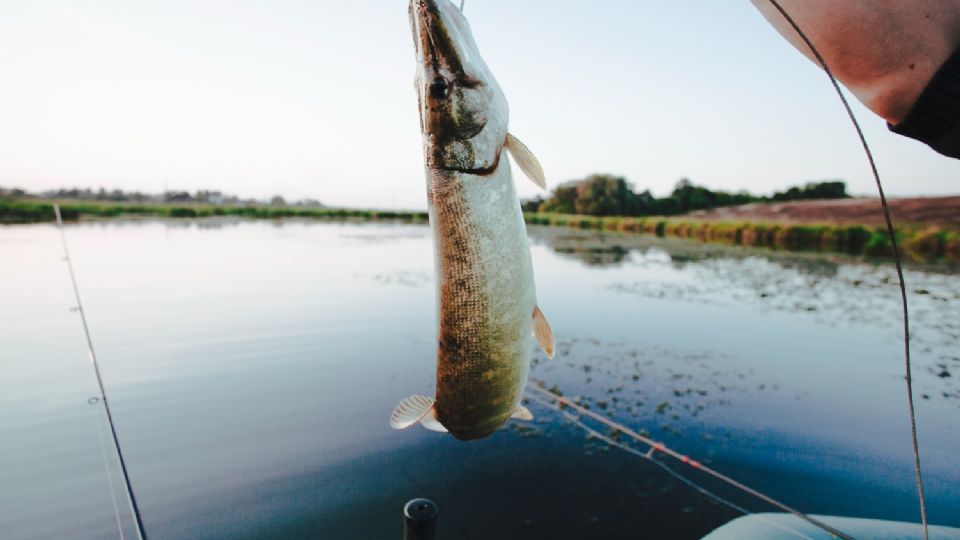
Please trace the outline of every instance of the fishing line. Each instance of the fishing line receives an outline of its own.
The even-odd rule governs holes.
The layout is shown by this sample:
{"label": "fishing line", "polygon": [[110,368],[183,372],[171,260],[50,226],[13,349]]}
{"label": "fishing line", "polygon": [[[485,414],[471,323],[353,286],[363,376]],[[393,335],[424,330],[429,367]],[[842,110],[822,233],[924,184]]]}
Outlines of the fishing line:
{"label": "fishing line", "polygon": [[[591,436],[633,455],[646,459],[680,482],[718,503],[744,515],[754,515],[755,519],[762,521],[773,527],[807,540],[815,540],[803,533],[754,513],[716,494],[687,478],[664,463],[654,458],[652,451],[644,452],[615,440],[585,424],[580,417],[561,410],[558,410],[567,420],[581,428]],[[556,411],[556,407],[527,391],[526,396],[530,399]]]}
{"label": "fishing line", "polygon": [[116,453],[127,493],[129,505],[137,526],[137,535],[139,540],[146,540],[146,534],[144,529],[140,512],[129,477],[122,451],[107,399],[92,340],[82,303],[76,279],[65,236],[59,204],[54,204],[53,207],[62,242],[64,254],[64,259],[67,265],[79,312],[88,348],[88,356],[93,366],[100,392],[99,399],[102,401],[112,436]]}
{"label": "fishing line", "polygon": [[[117,500],[113,481],[113,477],[110,469],[109,460],[107,453],[106,444],[103,433],[102,422],[100,415],[94,413],[94,418],[96,425],[98,434],[98,438],[104,465],[105,471],[118,532],[120,540],[125,540],[120,516],[119,507]],[[88,400],[89,405],[95,405],[99,403],[100,399],[95,397]]]}
{"label": "fishing line", "polygon": [[641,452],[635,448],[614,440],[587,425],[578,417],[562,411],[563,416],[586,431],[589,435],[629,453],[646,459],[683,484],[720,504],[745,515],[753,515],[755,519],[762,521],[768,525],[800,538],[808,540],[815,540],[801,532],[754,513],[739,505],[720,496],[674,470],[667,464],[653,457],[653,452]]}
{"label": "fishing line", "polygon": [[626,452],[650,461],[681,482],[718,503],[744,515],[750,514],[750,511],[702,487],[678,473],[665,464],[653,458],[652,454],[639,451],[637,449],[619,442],[603,434],[584,423],[580,417],[559,409],[551,403],[527,391],[526,397],[531,400],[549,408],[556,410],[569,421],[584,430],[591,437],[599,439],[611,446],[616,447]]}
{"label": "fishing line", "polygon": [[896,270],[898,277],[902,303],[905,364],[908,409],[909,413],[915,472],[924,539],[929,539],[925,499],[921,470],[913,393],[910,340],[908,302],[904,275],[901,261],[901,257],[889,208],[873,156],[859,123],[830,68],[820,53],[794,20],[776,0],[769,0],[799,35],[814,55],[827,75],[855,128],[868,160],[878,191],[888,234],[893,252]]}
{"label": "fishing line", "polygon": [[580,415],[591,418],[651,448],[648,454],[652,457],[657,452],[667,455],[694,469],[699,470],[748,494],[797,517],[839,538],[846,540],[854,540],[851,536],[817,519],[810,516],[729,477],[664,445],[604,416],[598,414],[583,407],[564,397],[555,394],[535,384],[527,387],[536,391],[543,396],[556,402],[556,408],[562,411],[562,407],[568,407],[577,411]]}

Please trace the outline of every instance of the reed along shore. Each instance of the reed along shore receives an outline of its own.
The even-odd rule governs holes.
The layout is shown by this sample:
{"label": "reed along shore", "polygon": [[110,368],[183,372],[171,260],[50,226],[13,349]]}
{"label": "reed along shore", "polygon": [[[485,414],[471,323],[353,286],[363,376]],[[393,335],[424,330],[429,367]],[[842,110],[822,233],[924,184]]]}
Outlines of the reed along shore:
{"label": "reed along shore", "polygon": [[[872,225],[815,223],[782,223],[716,220],[685,216],[671,217],[603,217],[561,214],[526,213],[527,224],[562,227],[695,239],[707,242],[795,251],[813,251],[834,252],[873,257],[891,257],[892,249],[885,228]],[[189,204],[143,204],[79,201],[56,201],[37,199],[0,199],[0,224],[49,222],[53,220],[53,203],[59,202],[64,220],[130,217],[195,218],[230,216],[252,219],[272,219],[291,218],[331,220],[385,221],[409,223],[425,223],[428,219],[427,213],[418,211],[390,211],[312,207],[253,205],[242,206]],[[900,223],[897,227],[897,240],[905,254],[918,261],[960,260],[960,231],[937,226]]]}
{"label": "reed along shore", "polygon": [[[893,252],[886,228],[866,225],[834,224],[797,224],[744,221],[735,222],[695,219],[652,217],[637,218],[625,217],[602,217],[537,213],[524,216],[529,224],[570,227],[693,239],[709,242],[795,251],[816,251],[835,252],[876,257],[891,257]],[[903,224],[896,227],[897,244],[911,258],[923,261],[932,261],[941,259],[960,260],[960,231],[948,230],[933,226],[914,226]]]}
{"label": "reed along shore", "polygon": [[121,202],[61,201],[26,199],[0,199],[0,223],[32,223],[53,221],[53,204],[58,202],[64,220],[76,220],[86,218],[148,217],[171,218],[200,218],[220,216],[229,216],[253,219],[270,219],[293,218],[336,220],[341,219],[401,221],[414,223],[427,221],[427,212],[411,211],[345,209],[317,207],[250,205],[156,204],[141,204]]}

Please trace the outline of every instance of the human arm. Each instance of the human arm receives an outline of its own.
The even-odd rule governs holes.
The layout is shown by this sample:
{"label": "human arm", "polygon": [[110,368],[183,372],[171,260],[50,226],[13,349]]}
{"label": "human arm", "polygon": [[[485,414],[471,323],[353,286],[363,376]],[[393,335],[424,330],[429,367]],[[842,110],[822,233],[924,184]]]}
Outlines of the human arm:
{"label": "human arm", "polygon": [[[960,46],[960,0],[778,0],[783,9],[789,14],[818,50],[837,79],[867,107],[893,126],[905,119],[938,70]],[[769,0],[751,0],[764,16],[784,37],[809,58],[816,62],[813,53],[784,17]]]}

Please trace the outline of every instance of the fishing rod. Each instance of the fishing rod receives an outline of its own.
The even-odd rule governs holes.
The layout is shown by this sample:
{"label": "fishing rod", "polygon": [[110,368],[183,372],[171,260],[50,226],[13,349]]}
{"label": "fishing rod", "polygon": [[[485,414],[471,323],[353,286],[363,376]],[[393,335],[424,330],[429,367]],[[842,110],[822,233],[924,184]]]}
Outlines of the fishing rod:
{"label": "fishing rod", "polygon": [[[529,392],[526,394],[537,402],[563,412],[564,407],[574,410],[582,417],[588,417],[639,442],[648,446],[649,450],[641,456],[659,464],[653,457],[658,452],[675,459],[692,468],[703,472],[719,480],[805,521],[827,532],[835,537],[845,540],[855,540],[853,537],[823,522],[789,506],[699,462],[629,428],[604,416],[583,407],[569,399],[542,388],[537,383],[527,387],[536,391],[538,396],[552,401],[554,403],[545,403]],[[695,486],[698,491],[738,511],[745,512],[742,508],[727,501],[684,478],[684,483]],[[591,433],[599,433],[579,422],[574,422],[584,427]],[[614,445],[623,448],[619,443]],[[662,469],[666,465],[660,464]]]}
{"label": "fishing rod", "polygon": [[828,77],[845,110],[855,129],[866,155],[878,191],[887,230],[887,234],[891,244],[899,286],[902,305],[906,388],[915,474],[924,540],[929,539],[928,524],[920,459],[913,391],[908,300],[900,253],[889,207],[873,155],[858,121],[840,87],[839,83],[823,57],[808,37],[777,0],[768,0],[778,11],[798,34],[813,54]]}
{"label": "fishing rod", "polygon": [[610,446],[615,447],[633,455],[646,459],[680,482],[719,504],[744,515],[755,515],[754,519],[762,521],[770,526],[807,540],[814,540],[807,535],[790,527],[769,519],[759,514],[755,514],[749,510],[719,495],[696,483],[654,457],[655,453],[652,448],[645,453],[631,446],[618,441],[589,426],[578,416],[559,409],[556,405],[527,391],[527,398],[560,413],[569,421],[584,430],[589,436],[602,441]]}
{"label": "fishing rod", "polygon": [[112,436],[125,487],[130,508],[136,524],[138,540],[143,540],[147,538],[137,500],[133,490],[108,401],[91,336],[82,303],[64,231],[62,217],[59,205],[53,204],[57,227],[60,233],[64,254],[64,260],[67,265],[81,320],[88,348],[88,356],[93,366],[100,393],[99,398],[102,401]]}
{"label": "fishing rod", "polygon": [[[114,515],[116,522],[117,530],[120,540],[125,540],[118,502],[112,474],[110,467],[110,463],[103,431],[101,417],[94,411],[94,418],[98,436],[98,440],[100,448],[107,480]],[[93,397],[88,400],[89,405],[95,405],[99,403],[99,398]]]}

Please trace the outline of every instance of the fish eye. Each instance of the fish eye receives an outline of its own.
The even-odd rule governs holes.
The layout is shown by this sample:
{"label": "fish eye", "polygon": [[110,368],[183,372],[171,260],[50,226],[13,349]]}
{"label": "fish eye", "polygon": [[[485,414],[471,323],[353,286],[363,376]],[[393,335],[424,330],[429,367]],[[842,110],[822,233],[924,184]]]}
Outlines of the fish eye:
{"label": "fish eye", "polygon": [[449,86],[446,80],[441,77],[436,77],[430,84],[430,95],[436,99],[446,99],[449,95]]}

